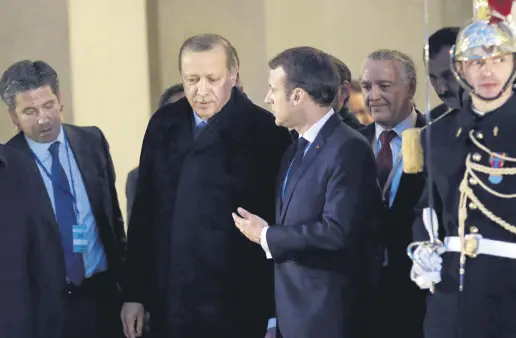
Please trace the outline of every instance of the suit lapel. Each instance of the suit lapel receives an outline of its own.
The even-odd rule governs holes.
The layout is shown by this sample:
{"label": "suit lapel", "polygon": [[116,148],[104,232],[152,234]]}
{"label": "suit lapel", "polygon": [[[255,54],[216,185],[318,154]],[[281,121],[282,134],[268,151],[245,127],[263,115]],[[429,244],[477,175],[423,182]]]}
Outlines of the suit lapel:
{"label": "suit lapel", "polygon": [[100,183],[97,178],[101,176],[95,165],[95,159],[99,156],[93,152],[94,147],[86,146],[89,144],[87,140],[82,139],[81,135],[73,128],[67,125],[63,125],[63,127],[67,141],[69,145],[82,178],[91,207],[96,221],[100,221],[99,217],[102,213],[102,205],[99,204],[100,200],[101,199],[95,198],[99,192],[98,188]]}
{"label": "suit lapel", "polygon": [[375,138],[375,125],[376,124],[372,123],[361,129],[362,134],[366,137],[370,144],[372,145]]}
{"label": "suit lapel", "polygon": [[323,148],[325,146],[327,137],[331,134],[337,125],[342,122],[337,114],[334,113],[324,125],[313,142],[310,146],[304,157],[298,170],[292,173],[289,173],[288,181],[292,181],[289,185],[287,181],[287,187],[283,198],[282,209],[280,217],[281,222],[283,220],[294,191],[300,179],[316,157]]}
{"label": "suit lapel", "polygon": [[293,159],[296,148],[294,143],[285,151],[285,153],[282,160],[280,169],[279,169],[276,182],[275,207],[275,219],[278,224],[281,223],[280,217],[281,217],[283,187],[287,171],[288,171],[290,164]]}
{"label": "suit lapel", "polygon": [[[43,192],[41,198],[42,204],[43,202],[42,209],[43,215],[53,230],[59,234],[59,228],[50,198],[46,189],[43,179],[40,174],[39,180],[35,180],[39,185],[38,189]],[[34,154],[30,148],[22,132],[20,132],[9,142],[9,146],[15,148],[24,153],[32,159],[31,164],[35,168],[38,173],[40,173],[40,170],[34,158]]]}

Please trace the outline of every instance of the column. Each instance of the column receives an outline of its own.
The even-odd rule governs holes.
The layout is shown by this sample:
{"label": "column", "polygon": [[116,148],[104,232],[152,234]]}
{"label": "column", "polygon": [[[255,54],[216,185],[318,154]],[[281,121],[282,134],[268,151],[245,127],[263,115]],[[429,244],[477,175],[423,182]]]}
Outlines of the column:
{"label": "column", "polygon": [[109,142],[117,176],[116,185],[121,208],[124,215],[126,210],[125,185],[128,172],[137,166],[143,137],[150,114],[150,101],[146,6],[145,0],[69,0],[69,32],[73,105],[73,124],[84,126],[94,125],[101,128]]}

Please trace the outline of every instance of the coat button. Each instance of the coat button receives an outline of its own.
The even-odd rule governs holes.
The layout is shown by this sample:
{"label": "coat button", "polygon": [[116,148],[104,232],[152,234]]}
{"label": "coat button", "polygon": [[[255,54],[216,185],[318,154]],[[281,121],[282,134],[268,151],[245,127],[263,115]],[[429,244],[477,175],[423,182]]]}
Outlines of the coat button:
{"label": "coat button", "polygon": [[477,183],[476,179],[472,178],[471,179],[470,177],[469,182],[471,185],[476,185]]}
{"label": "coat button", "polygon": [[476,134],[476,138],[481,140],[481,138],[482,140],[484,136],[483,135],[481,132],[477,132]]}
{"label": "coat button", "polygon": [[471,202],[469,205],[469,208],[473,210],[477,209],[477,205],[475,203]]}
{"label": "coat button", "polygon": [[478,162],[480,161],[482,157],[479,153],[474,153],[472,157],[474,161]]}

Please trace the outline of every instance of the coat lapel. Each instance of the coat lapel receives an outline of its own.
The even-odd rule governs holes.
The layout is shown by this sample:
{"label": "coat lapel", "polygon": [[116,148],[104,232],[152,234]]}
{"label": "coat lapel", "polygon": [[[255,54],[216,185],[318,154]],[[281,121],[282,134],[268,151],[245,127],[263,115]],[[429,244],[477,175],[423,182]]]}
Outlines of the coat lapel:
{"label": "coat lapel", "polygon": [[370,124],[362,128],[360,131],[367,139],[372,146],[375,136],[375,124],[373,123]]}
{"label": "coat lapel", "polygon": [[290,164],[293,159],[296,149],[295,144],[292,144],[286,151],[283,157],[280,168],[278,172],[276,183],[275,214],[275,219],[278,224],[281,223],[280,217],[281,217],[282,204],[283,186],[285,182],[286,174],[289,168]]}
{"label": "coat lapel", "polygon": [[94,216],[97,222],[99,222],[99,217],[102,213],[103,207],[100,203],[100,199],[94,197],[99,196],[99,185],[103,182],[99,182],[100,173],[96,166],[96,160],[100,155],[93,152],[94,147],[88,147],[88,141],[81,139],[81,135],[73,128],[67,125],[63,125],[66,138],[72,152],[82,178]]}
{"label": "coat lapel", "polygon": [[281,222],[283,220],[287,209],[298,182],[316,157],[323,148],[325,146],[327,137],[331,134],[337,125],[342,122],[337,114],[333,114],[330,118],[324,125],[314,141],[310,146],[304,157],[298,170],[289,175],[288,180],[292,180],[294,184],[288,184],[283,199],[282,208],[280,218]]}
{"label": "coat lapel", "polygon": [[[41,197],[42,207],[41,209],[44,217],[54,231],[59,234],[59,228],[50,198],[46,189],[43,179],[40,174],[39,180],[34,181],[38,183],[39,187],[36,189],[43,192]],[[25,138],[23,133],[19,132],[15,137],[9,141],[8,145],[19,150],[24,153],[32,159],[31,163],[39,174],[40,171],[36,162],[34,159],[34,154],[30,148]]]}

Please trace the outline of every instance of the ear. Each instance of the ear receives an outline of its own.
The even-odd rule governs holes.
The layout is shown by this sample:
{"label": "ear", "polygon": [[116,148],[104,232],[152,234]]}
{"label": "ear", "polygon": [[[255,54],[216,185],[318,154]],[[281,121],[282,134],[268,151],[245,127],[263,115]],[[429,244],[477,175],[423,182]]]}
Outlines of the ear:
{"label": "ear", "polygon": [[239,69],[237,66],[230,71],[230,76],[232,87],[233,87],[237,84],[237,80],[239,76]]}
{"label": "ear", "polygon": [[298,105],[303,102],[306,97],[307,93],[303,90],[299,88],[295,88],[292,92],[291,96],[291,100],[293,104],[294,105]]}
{"label": "ear", "polygon": [[350,83],[347,81],[346,80],[344,84],[341,88],[342,92],[342,95],[345,101],[350,95]]}
{"label": "ear", "polygon": [[409,95],[410,99],[413,99],[415,96],[416,90],[416,86],[417,84],[415,79],[411,79],[409,83]]}
{"label": "ear", "polygon": [[19,129],[20,129],[20,125],[18,117],[16,113],[16,112],[15,108],[8,108],[9,114],[14,125]]}

